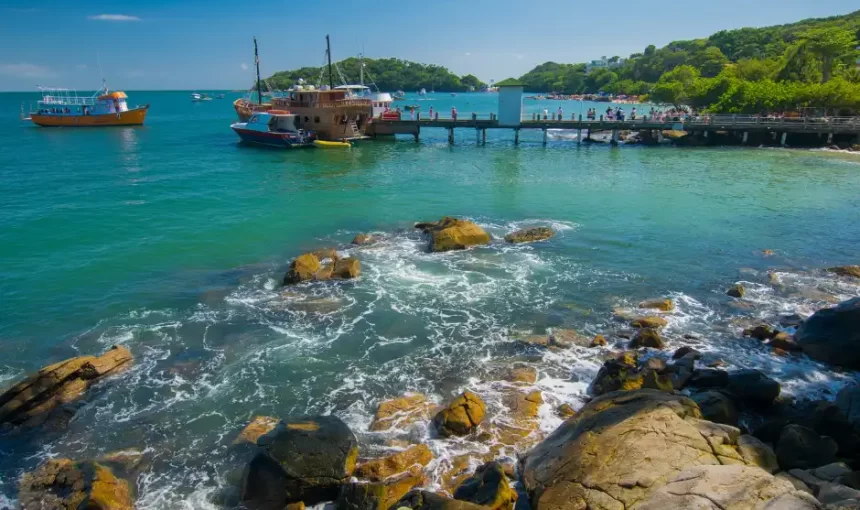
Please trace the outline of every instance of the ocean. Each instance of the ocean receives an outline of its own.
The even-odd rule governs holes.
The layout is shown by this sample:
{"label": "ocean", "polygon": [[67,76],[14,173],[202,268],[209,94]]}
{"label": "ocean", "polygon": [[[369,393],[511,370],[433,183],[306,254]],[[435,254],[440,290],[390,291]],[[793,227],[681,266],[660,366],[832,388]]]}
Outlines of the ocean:
{"label": "ocean", "polygon": [[[799,398],[830,398],[858,374],[837,371],[801,356],[776,357],[756,341],[739,337],[744,324],[792,313],[808,314],[833,302],[860,295],[859,283],[826,274],[823,267],[860,263],[860,156],[821,151],[751,148],[576,145],[568,133],[555,133],[545,147],[538,133],[523,133],[518,147],[510,131],[489,131],[486,145],[477,146],[474,133],[459,129],[451,146],[444,130],[422,129],[420,143],[409,137],[360,143],[350,150],[282,151],[243,146],[231,130],[233,93],[223,100],[191,104],[188,92],[129,92],[131,104],[152,104],[145,127],[48,130],[18,121],[20,104],[35,102],[36,94],[0,93],[0,389],[45,365],[78,354],[97,354],[114,344],[128,345],[136,359],[133,369],[97,386],[61,435],[0,436],[0,508],[14,504],[19,476],[49,457],[94,458],[111,451],[136,447],[146,454],[145,470],[134,482],[139,509],[217,508],[224,488],[236,485],[229,453],[235,435],[254,415],[336,414],[358,434],[363,454],[380,454],[397,434],[367,431],[378,402],[413,391],[442,403],[468,387],[486,398],[491,420],[507,419],[497,372],[517,361],[536,367],[544,402],[539,413],[541,431],[550,431],[562,421],[553,411],[560,403],[582,406],[587,388],[607,353],[623,345],[612,333],[625,327],[613,315],[647,298],[670,297],[677,303],[665,331],[668,352],[687,344],[723,360],[727,368],[756,367],[781,382],[784,392]],[[306,251],[331,246],[361,260],[363,274],[356,281],[315,283],[285,289],[280,285],[290,259]],[[441,254],[429,253],[413,222],[436,220],[447,215],[473,219],[495,237],[490,246]],[[518,337],[571,327],[586,335],[607,334],[610,348],[551,350],[521,344]],[[403,104],[431,105],[444,114],[456,105],[461,115],[494,111],[497,95],[480,93],[451,95],[438,93],[421,102],[412,93]],[[437,439],[425,427],[407,438],[428,443],[435,453],[430,484],[434,487],[453,456],[488,448],[483,443]],[[510,245],[501,240],[510,230],[541,225],[553,227],[557,235],[542,244]],[[529,112],[564,107],[566,116],[579,110],[579,102],[525,101]],[[741,281],[749,291],[741,306],[724,294],[727,287]],[[380,242],[359,248],[348,244],[356,233],[373,233]]]}

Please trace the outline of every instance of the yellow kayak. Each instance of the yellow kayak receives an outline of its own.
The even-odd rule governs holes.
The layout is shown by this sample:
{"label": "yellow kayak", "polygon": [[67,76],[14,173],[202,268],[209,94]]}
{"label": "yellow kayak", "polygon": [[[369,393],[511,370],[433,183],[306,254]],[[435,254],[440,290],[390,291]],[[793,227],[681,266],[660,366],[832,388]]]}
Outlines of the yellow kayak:
{"label": "yellow kayak", "polygon": [[312,143],[317,147],[324,148],[347,148],[351,147],[351,143],[347,142],[325,141],[320,140],[316,140]]}

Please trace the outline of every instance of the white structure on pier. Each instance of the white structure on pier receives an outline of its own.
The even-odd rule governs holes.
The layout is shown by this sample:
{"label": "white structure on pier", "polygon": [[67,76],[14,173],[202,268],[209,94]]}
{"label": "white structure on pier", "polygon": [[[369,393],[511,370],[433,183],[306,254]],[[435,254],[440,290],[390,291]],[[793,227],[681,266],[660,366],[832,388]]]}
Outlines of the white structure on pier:
{"label": "white structure on pier", "polygon": [[523,101],[523,85],[499,85],[498,117],[498,125],[502,127],[519,127],[521,120]]}

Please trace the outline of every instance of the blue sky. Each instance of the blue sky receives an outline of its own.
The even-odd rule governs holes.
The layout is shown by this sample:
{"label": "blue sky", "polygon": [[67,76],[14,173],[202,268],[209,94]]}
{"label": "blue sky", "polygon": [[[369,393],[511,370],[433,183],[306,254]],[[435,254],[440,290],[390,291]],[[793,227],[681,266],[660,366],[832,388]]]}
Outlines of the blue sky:
{"label": "blue sky", "polygon": [[528,3],[509,0],[370,1],[304,1],[262,0],[251,2],[212,0],[169,1],[165,0],[106,1],[74,0],[0,0],[0,90],[32,90],[37,84],[92,89],[100,84],[99,60],[110,87],[118,89],[220,89],[247,88],[253,77],[253,35],[260,41],[263,75],[279,70],[323,63],[325,34],[331,34],[335,59],[356,55],[363,49],[368,57],[394,57],[442,65],[459,74],[473,73],[486,81],[520,75],[544,61],[581,62],[605,55],[626,56],[651,44],[661,46],[673,40],[703,37],[722,29],[780,24],[807,18],[844,14],[860,7],[856,0],[722,0],[714,2],[678,2],[627,0],[600,2],[573,0]]}

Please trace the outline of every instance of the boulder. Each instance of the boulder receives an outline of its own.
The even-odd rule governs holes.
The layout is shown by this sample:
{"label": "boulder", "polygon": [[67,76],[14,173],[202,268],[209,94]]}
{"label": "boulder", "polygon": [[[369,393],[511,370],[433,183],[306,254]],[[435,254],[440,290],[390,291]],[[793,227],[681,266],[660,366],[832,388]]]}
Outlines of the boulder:
{"label": "boulder", "polygon": [[772,474],[776,473],[780,468],[776,455],[769,446],[757,438],[751,435],[741,435],[738,440],[738,451],[746,464],[752,466],[756,466]]}
{"label": "boulder", "polygon": [[745,293],[745,289],[743,285],[739,284],[735,284],[727,290],[726,295],[737,298],[742,298]]}
{"label": "boulder", "polygon": [[587,347],[591,346],[591,340],[588,338],[580,334],[575,329],[570,329],[554,328],[549,337],[549,345],[564,348],[569,348],[574,346]]}
{"label": "boulder", "polygon": [[26,427],[36,427],[64,413],[67,405],[79,399],[90,387],[106,377],[124,371],[132,365],[133,358],[129,350],[121,346],[114,346],[100,356],[80,356],[47,366],[0,394],[0,424],[22,425]]}
{"label": "boulder", "polygon": [[671,481],[654,492],[646,501],[636,506],[636,510],[709,510],[746,509],[819,510],[820,506],[813,497],[806,493],[798,490],[788,481],[775,477],[761,469],[740,465],[693,466],[678,474]]}
{"label": "boulder", "polygon": [[450,217],[446,217],[435,223],[419,223],[414,226],[430,235],[430,252],[441,252],[453,250],[459,250],[478,245],[488,244],[490,240],[489,234],[476,224],[470,221]]}
{"label": "boulder", "polygon": [[625,352],[615,358],[605,361],[591,385],[590,390],[592,394],[599,395],[616,391],[627,391],[641,389],[643,382],[643,375],[637,368],[637,364],[638,360],[636,354],[631,352]]}
{"label": "boulder", "polygon": [[740,436],[737,429],[700,420],[701,415],[694,401],[684,397],[646,389],[636,391],[607,393],[592,400],[575,416],[565,421],[546,439],[527,454],[522,465],[522,482],[529,495],[533,509],[602,508],[630,508],[676,477],[684,470],[699,465],[716,465],[724,462],[743,463],[733,443]]}
{"label": "boulder", "polygon": [[658,349],[662,349],[665,345],[663,340],[659,333],[656,329],[648,328],[643,328],[638,331],[630,343],[630,348],[637,348],[646,347]]}
{"label": "boulder", "polygon": [[360,261],[356,258],[352,257],[348,257],[337,260],[334,264],[333,271],[331,277],[338,279],[350,279],[358,277],[360,275],[361,269]]}
{"label": "boulder", "polygon": [[495,510],[507,510],[512,508],[517,499],[517,493],[509,485],[502,466],[496,462],[489,462],[479,467],[473,475],[467,479],[455,490],[453,495],[455,499],[474,503]]}
{"label": "boulder", "polygon": [[554,235],[554,231],[550,228],[546,227],[534,227],[523,229],[505,235],[505,241],[509,243],[526,243],[540,241],[548,239]]}
{"label": "boulder", "polygon": [[333,416],[300,417],[298,419],[279,423],[272,432],[258,439],[256,454],[247,467],[242,487],[242,500],[247,506],[261,510],[281,510],[288,503],[301,501],[308,505],[336,499],[342,484],[353,474],[358,454],[357,440],[349,427],[338,418]]}
{"label": "boulder", "polygon": [[652,369],[648,369],[643,372],[642,387],[671,393],[674,389],[673,383],[669,375],[662,374]]}
{"label": "boulder", "polygon": [[110,510],[132,510],[133,506],[128,481],[117,479],[109,469],[95,462],[74,462],[68,459],[53,459],[48,461],[33,472],[27,473],[22,477],[19,486],[19,502],[22,510],[72,510],[87,509]]}
{"label": "boulder", "polygon": [[860,278],[860,265],[849,265],[847,266],[840,266],[828,268],[827,271],[840,276],[844,276],[856,278]]}
{"label": "boulder", "polygon": [[838,447],[833,439],[821,436],[813,430],[796,424],[790,424],[783,428],[775,450],[780,466],[783,470],[816,468],[834,462]]}
{"label": "boulder", "polygon": [[366,461],[358,464],[354,472],[354,476],[374,481],[381,481],[391,477],[397,475],[410,471],[410,468],[417,467],[419,471],[431,461],[435,458],[426,443],[409,447],[405,450],[380,458]]}
{"label": "boulder", "polygon": [[665,311],[670,311],[674,310],[675,306],[674,302],[670,299],[653,299],[649,300],[643,301],[638,304],[639,308],[654,309]]}
{"label": "boulder", "polygon": [[856,370],[860,368],[860,297],[842,302],[835,307],[820,310],[807,319],[797,330],[794,339],[800,348],[810,357],[818,360]]}
{"label": "boulder", "polygon": [[485,507],[468,502],[450,498],[428,491],[413,490],[398,501],[390,508],[398,510],[404,509],[417,510],[487,510]]}
{"label": "boulder", "polygon": [[690,398],[696,402],[704,418],[711,421],[728,425],[736,426],[738,421],[738,412],[732,400],[722,393],[718,391],[707,391],[691,395]]}
{"label": "boulder", "polygon": [[860,386],[859,385],[847,386],[839,391],[835,400],[835,404],[843,414],[848,421],[854,426],[860,429]]}
{"label": "boulder", "polygon": [[335,506],[339,510],[388,510],[401,498],[414,488],[424,483],[424,477],[420,475],[410,475],[383,482],[361,483],[347,483],[341,486]]}
{"label": "boulder", "polygon": [[576,412],[571,405],[567,403],[564,403],[556,408],[556,414],[562,418],[566,419],[576,414]]}
{"label": "boulder", "polygon": [[693,348],[688,346],[682,346],[673,353],[672,358],[674,360],[680,359],[690,354],[694,355],[694,359],[701,359],[702,356],[700,352]]}
{"label": "boulder", "polygon": [[234,441],[234,444],[240,444],[245,443],[252,444],[256,444],[258,439],[262,436],[272,431],[280,421],[279,419],[267,416],[256,416],[240,433]]}
{"label": "boulder", "polygon": [[736,398],[739,402],[755,406],[770,406],[780,394],[780,386],[778,382],[768,377],[758,370],[752,369],[744,369],[728,373],[728,384],[725,389],[728,393]]}
{"label": "boulder", "polygon": [[284,284],[286,285],[298,283],[314,279],[316,274],[321,268],[320,260],[314,253],[307,253],[297,257],[291,263],[284,279]]}
{"label": "boulder", "polygon": [[634,318],[631,322],[631,326],[635,328],[647,328],[656,329],[664,327],[668,324],[667,320],[661,317],[655,316],[644,316]]}
{"label": "boulder", "polygon": [[[825,401],[820,402],[815,406],[813,415],[812,428],[821,435],[831,437],[838,445],[838,452],[841,457],[852,458],[860,455],[860,425],[857,421],[857,410],[851,405],[845,406],[846,391],[854,388],[845,388],[837,396],[836,403]],[[854,412],[854,422],[850,421],[846,414]],[[853,405],[860,405],[859,401]]]}
{"label": "boulder", "polygon": [[590,344],[589,347],[597,347],[606,346],[607,344],[606,338],[601,334],[597,334],[593,339]]}
{"label": "boulder", "polygon": [[787,352],[799,351],[802,350],[796,343],[791,335],[785,332],[777,332],[774,336],[768,343],[768,345],[775,349],[780,349]]}
{"label": "boulder", "polygon": [[777,335],[777,331],[773,327],[767,324],[760,324],[754,327],[745,329],[743,332],[743,336],[748,336],[754,338],[758,340],[763,341],[770,339]]}
{"label": "boulder", "polygon": [[375,238],[367,234],[361,233],[355,236],[351,242],[351,244],[356,245],[366,245],[371,244],[375,242]]}
{"label": "boulder", "polygon": [[699,388],[725,388],[729,383],[729,373],[723,370],[712,368],[708,368],[704,369],[695,369],[688,383],[691,386]]}
{"label": "boulder", "polygon": [[403,428],[419,421],[428,420],[436,412],[437,405],[427,400],[426,395],[411,393],[397,398],[380,402],[370,427],[370,431],[381,431],[393,428]]}
{"label": "boulder", "polygon": [[502,370],[500,376],[501,379],[509,382],[531,384],[537,380],[537,370],[533,367],[519,364],[512,367]]}
{"label": "boulder", "polygon": [[457,397],[437,413],[433,421],[439,434],[444,437],[453,435],[462,436],[473,432],[485,417],[486,409],[484,402],[474,393],[467,391]]}

